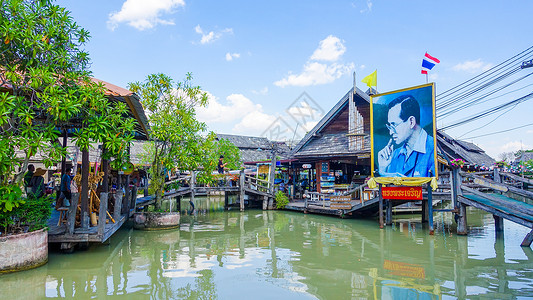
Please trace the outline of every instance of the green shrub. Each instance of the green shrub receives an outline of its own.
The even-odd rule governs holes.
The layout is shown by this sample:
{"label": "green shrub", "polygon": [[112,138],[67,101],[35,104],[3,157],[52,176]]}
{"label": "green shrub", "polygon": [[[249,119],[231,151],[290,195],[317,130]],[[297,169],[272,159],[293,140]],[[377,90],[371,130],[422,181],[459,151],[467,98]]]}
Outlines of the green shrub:
{"label": "green shrub", "polygon": [[53,198],[44,196],[39,198],[29,197],[20,202],[18,208],[10,211],[0,211],[0,227],[1,235],[21,233],[35,231],[47,227],[47,224],[52,212],[52,208]]}
{"label": "green shrub", "polygon": [[283,209],[288,205],[289,201],[288,197],[282,191],[278,191],[275,196],[276,202],[276,208],[279,209]]}

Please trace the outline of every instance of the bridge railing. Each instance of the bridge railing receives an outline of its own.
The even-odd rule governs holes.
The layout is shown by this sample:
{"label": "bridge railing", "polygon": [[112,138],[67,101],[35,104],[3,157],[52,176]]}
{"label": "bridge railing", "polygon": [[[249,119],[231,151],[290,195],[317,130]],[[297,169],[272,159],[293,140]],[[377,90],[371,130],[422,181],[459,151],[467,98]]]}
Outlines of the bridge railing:
{"label": "bridge railing", "polygon": [[269,181],[257,178],[249,175],[245,175],[245,185],[249,187],[250,189],[259,191],[263,192],[267,192],[269,191],[270,185]]}

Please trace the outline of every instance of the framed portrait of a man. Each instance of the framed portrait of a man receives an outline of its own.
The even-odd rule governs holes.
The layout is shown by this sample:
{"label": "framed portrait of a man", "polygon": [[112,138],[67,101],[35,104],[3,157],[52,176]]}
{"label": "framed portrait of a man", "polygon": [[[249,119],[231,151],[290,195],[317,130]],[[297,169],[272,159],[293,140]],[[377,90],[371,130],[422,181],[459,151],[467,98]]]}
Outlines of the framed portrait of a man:
{"label": "framed portrait of a man", "polygon": [[371,124],[371,160],[373,177],[437,177],[436,159],[436,142],[435,101],[435,90],[434,83],[423,85],[371,96],[370,106]]}

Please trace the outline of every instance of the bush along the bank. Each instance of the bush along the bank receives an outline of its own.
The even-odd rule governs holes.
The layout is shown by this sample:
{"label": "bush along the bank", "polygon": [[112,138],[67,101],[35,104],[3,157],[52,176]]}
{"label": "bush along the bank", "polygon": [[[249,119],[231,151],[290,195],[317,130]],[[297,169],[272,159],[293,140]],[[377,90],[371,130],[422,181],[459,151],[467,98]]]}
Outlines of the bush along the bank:
{"label": "bush along the bank", "polygon": [[42,229],[47,227],[47,222],[50,218],[52,211],[52,204],[54,200],[52,197],[46,197],[46,196],[38,198],[31,196],[27,198],[20,198],[19,204],[18,208],[9,211],[5,210],[0,210],[0,236],[4,236],[14,234],[25,233]]}
{"label": "bush along the bank", "polygon": [[289,201],[288,197],[282,191],[278,191],[275,196],[276,202],[276,208],[279,209],[283,209],[288,205]]}

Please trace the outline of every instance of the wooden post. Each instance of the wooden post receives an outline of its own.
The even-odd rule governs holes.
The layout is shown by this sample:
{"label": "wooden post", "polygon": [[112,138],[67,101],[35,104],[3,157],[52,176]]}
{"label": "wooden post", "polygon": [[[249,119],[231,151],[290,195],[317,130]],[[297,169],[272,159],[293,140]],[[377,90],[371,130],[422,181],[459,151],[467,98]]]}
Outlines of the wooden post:
{"label": "wooden post", "polygon": [[452,201],[454,206],[454,209],[457,209],[459,204],[458,199],[458,191],[460,187],[457,184],[457,177],[459,176],[459,172],[457,168],[453,168],[452,166],[452,170],[450,174],[451,194]]}
{"label": "wooden post", "polygon": [[224,194],[224,210],[228,210],[229,208],[229,192],[225,191]]}
{"label": "wooden post", "polygon": [[70,202],[70,206],[68,211],[67,226],[67,232],[68,234],[72,234],[74,233],[75,223],[76,214],[78,205],[79,193],[72,193]]}
{"label": "wooden post", "polygon": [[[98,225],[98,234],[102,239],[103,237],[105,232],[105,228],[107,216],[108,200],[108,193],[103,191],[100,195],[100,201]],[[117,222],[121,219],[116,219],[116,223]]]}
{"label": "wooden post", "polygon": [[114,207],[113,218],[116,220],[120,220],[121,216],[122,206],[122,200],[123,194],[122,189],[117,187],[114,197],[115,202]]}
{"label": "wooden post", "polygon": [[494,181],[500,183],[502,182],[501,177],[499,173],[499,168],[497,167],[492,171],[494,171],[493,178],[494,176]]}
{"label": "wooden post", "polygon": [[[62,145],[66,152],[68,140],[68,130],[65,128],[63,128],[63,145]],[[63,156],[61,164],[61,179],[65,173],[66,165],[66,156]]]}
{"label": "wooden post", "polygon": [[385,199],[386,207],[386,216],[385,221],[386,225],[392,225],[392,200],[388,199],[386,201]]}
{"label": "wooden post", "polygon": [[504,227],[504,223],[503,218],[496,215],[493,215],[494,220],[495,224],[495,229],[496,239],[501,238],[503,238]]}
{"label": "wooden post", "polygon": [[423,199],[422,201],[421,212],[421,222],[424,223],[428,222],[428,215],[427,204],[427,200]]}
{"label": "wooden post", "polygon": [[196,180],[196,173],[197,172],[193,171],[191,173],[190,185],[191,193],[191,200],[194,200],[195,196]]}
{"label": "wooden post", "polygon": [[383,202],[382,189],[382,185],[380,184],[378,185],[379,189],[379,225],[381,229],[384,228],[383,211]]}
{"label": "wooden post", "polygon": [[131,200],[131,190],[129,186],[130,176],[131,175],[126,175],[125,177],[125,181],[123,184],[125,190],[125,194],[123,195],[122,202],[122,213],[125,214],[129,215],[130,204]]}
{"label": "wooden post", "polygon": [[268,198],[267,196],[263,196],[263,203],[262,208],[263,210],[267,210],[268,208]]}
{"label": "wooden post", "polygon": [[89,154],[89,150],[82,150],[82,166],[81,193],[81,227],[84,229],[88,229],[89,225],[89,209],[88,205],[89,195],[89,188],[88,184],[90,169]]}
{"label": "wooden post", "polygon": [[[102,171],[104,175],[102,181],[102,193],[108,193],[109,191],[109,160],[107,159],[102,159]],[[102,156],[104,157],[107,152],[105,145],[103,145],[102,148]]]}
{"label": "wooden post", "polygon": [[429,234],[432,235],[434,234],[433,212],[432,201],[432,188],[430,184],[427,184],[427,188],[428,196],[427,205],[429,228]]}
{"label": "wooden post", "polygon": [[[459,212],[457,220],[457,234],[460,235],[467,235],[467,222],[466,209],[466,205],[458,201],[458,208]],[[455,179],[456,181],[456,188],[457,196],[461,196],[462,194],[461,186],[462,184],[462,178],[458,171]]]}
{"label": "wooden post", "polygon": [[240,210],[241,212],[244,211],[245,185],[245,178],[244,171],[242,170],[240,171],[239,182],[239,187],[240,191],[239,196],[240,206]]}

